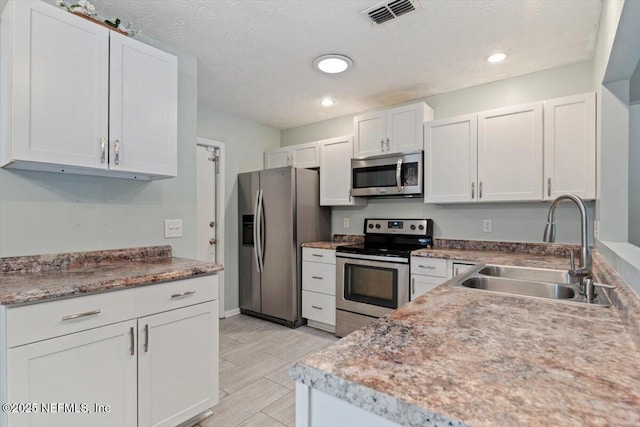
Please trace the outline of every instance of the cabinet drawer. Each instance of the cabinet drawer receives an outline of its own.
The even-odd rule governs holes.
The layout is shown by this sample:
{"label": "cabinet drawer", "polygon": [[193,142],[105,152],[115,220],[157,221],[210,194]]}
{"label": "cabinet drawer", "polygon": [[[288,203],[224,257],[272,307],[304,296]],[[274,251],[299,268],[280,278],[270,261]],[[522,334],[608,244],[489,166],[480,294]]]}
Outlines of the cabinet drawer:
{"label": "cabinet drawer", "polygon": [[154,285],[136,288],[136,313],[138,317],[175,309],[217,299],[218,297],[218,276],[214,274],[200,277],[181,280]]}
{"label": "cabinet drawer", "polygon": [[413,274],[411,277],[410,300],[412,300],[425,293],[433,289],[446,281],[446,279],[440,277],[419,275]]}
{"label": "cabinet drawer", "polygon": [[33,304],[19,307],[9,307],[6,311],[7,333],[7,346],[10,348],[30,343],[73,333],[118,322],[136,317],[133,294],[131,290],[116,291]]}
{"label": "cabinet drawer", "polygon": [[304,261],[302,267],[302,288],[305,290],[312,291],[335,296],[336,276],[336,266],[331,264],[326,264],[314,262]]}
{"label": "cabinet drawer", "polygon": [[441,259],[420,257],[411,257],[411,274],[417,274],[426,275],[440,277],[446,277],[446,271],[447,263],[445,259]]}
{"label": "cabinet drawer", "polygon": [[329,249],[303,248],[303,261],[310,261],[330,264],[334,264],[334,266],[336,262],[335,257],[335,250]]}
{"label": "cabinet drawer", "polygon": [[328,295],[302,290],[302,314],[304,318],[335,326],[335,296]]}

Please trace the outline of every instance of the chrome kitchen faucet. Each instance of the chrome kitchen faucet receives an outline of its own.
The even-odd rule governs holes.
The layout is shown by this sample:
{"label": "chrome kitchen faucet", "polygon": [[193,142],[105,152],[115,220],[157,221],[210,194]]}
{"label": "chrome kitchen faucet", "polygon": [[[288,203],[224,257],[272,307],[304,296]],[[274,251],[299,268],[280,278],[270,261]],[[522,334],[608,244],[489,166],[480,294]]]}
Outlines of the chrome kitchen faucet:
{"label": "chrome kitchen faucet", "polygon": [[545,226],[543,240],[548,243],[553,243],[555,240],[556,229],[555,218],[555,211],[557,207],[561,202],[566,200],[573,201],[577,206],[580,212],[581,222],[581,240],[580,267],[576,269],[574,255],[571,251],[571,267],[568,274],[572,277],[579,279],[580,292],[590,301],[595,297],[593,281],[591,276],[592,262],[591,249],[589,245],[590,238],[589,227],[589,217],[587,208],[583,200],[579,197],[573,194],[563,194],[554,199],[549,209],[547,223]]}

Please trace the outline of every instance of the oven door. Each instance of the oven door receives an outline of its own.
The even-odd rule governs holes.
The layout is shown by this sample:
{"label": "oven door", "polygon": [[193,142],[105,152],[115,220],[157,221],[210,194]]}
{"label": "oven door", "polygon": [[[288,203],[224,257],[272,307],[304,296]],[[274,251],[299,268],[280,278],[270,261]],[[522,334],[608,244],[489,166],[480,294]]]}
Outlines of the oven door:
{"label": "oven door", "polygon": [[337,254],[336,259],[337,278],[336,295],[336,309],[342,310],[374,317],[380,317],[404,304],[409,301],[409,278],[410,272],[408,260],[403,258],[389,258],[381,256],[372,256],[358,255],[355,259],[353,254]]}

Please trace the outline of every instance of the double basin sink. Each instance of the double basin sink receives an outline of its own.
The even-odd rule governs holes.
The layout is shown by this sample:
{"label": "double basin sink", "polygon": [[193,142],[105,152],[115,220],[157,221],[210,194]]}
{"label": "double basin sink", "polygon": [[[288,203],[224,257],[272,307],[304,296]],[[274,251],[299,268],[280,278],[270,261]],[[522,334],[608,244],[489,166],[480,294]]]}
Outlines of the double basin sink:
{"label": "double basin sink", "polygon": [[[513,295],[542,298],[574,303],[588,303],[580,292],[578,283],[573,283],[567,271],[548,269],[487,265],[465,276],[450,286],[475,289]],[[596,288],[596,299],[589,304],[603,306],[610,306],[609,301],[600,288]]]}

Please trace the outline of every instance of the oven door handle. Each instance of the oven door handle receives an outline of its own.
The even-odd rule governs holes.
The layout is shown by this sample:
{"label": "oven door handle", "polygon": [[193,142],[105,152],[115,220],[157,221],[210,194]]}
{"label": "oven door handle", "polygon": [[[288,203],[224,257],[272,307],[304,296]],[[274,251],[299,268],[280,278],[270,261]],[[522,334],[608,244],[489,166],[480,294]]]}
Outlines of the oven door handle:
{"label": "oven door handle", "polygon": [[350,253],[345,253],[341,252],[336,254],[336,258],[347,258],[355,260],[364,262],[369,261],[375,261],[388,263],[401,264],[409,264],[409,259],[407,258],[393,256],[373,255],[369,255]]}
{"label": "oven door handle", "polygon": [[402,158],[401,158],[397,160],[396,171],[396,184],[398,192],[403,192],[404,188],[401,181],[401,176],[403,160]]}

